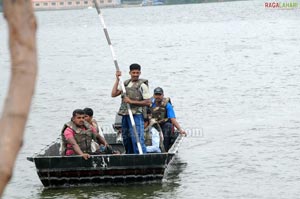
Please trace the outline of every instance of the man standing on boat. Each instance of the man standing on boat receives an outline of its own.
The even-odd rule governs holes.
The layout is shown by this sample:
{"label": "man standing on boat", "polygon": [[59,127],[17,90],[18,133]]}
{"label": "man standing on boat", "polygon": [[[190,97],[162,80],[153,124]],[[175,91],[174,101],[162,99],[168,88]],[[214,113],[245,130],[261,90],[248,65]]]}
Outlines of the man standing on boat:
{"label": "man standing on boat", "polygon": [[171,103],[170,102],[170,98],[165,98],[163,89],[159,87],[158,87],[154,89],[154,94],[152,99],[151,100],[152,104],[151,105],[152,118],[154,118],[159,124],[162,129],[164,137],[164,142],[163,140],[164,146],[166,151],[168,151],[170,147],[171,137],[172,133],[174,133],[173,125],[177,128],[180,134],[185,135],[186,135],[186,133],[180,126],[176,119],[175,112]]}
{"label": "man standing on boat", "polygon": [[123,143],[127,154],[139,154],[138,145],[137,147],[137,142],[129,115],[127,107],[127,103],[129,104],[132,112],[135,123],[138,136],[141,146],[143,153],[147,153],[146,148],[144,141],[144,119],[143,112],[145,106],[150,106],[151,104],[150,98],[151,98],[148,87],[148,81],[144,79],[139,79],[141,72],[141,66],[138,64],[131,64],[129,68],[130,70],[129,75],[130,73],[131,78],[123,82],[126,90],[126,96],[123,95],[121,85],[119,85],[119,76],[121,76],[121,71],[116,71],[116,80],[112,89],[111,97],[116,97],[120,95],[122,96],[122,100],[120,108],[118,114],[122,116],[122,131]]}

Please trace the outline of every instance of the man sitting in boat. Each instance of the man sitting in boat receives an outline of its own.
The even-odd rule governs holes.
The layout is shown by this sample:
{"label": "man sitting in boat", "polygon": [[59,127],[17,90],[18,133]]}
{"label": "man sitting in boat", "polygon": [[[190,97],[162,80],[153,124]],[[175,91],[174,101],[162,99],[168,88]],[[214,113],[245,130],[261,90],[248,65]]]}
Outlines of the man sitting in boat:
{"label": "man sitting in boat", "polygon": [[163,135],[160,127],[156,120],[154,119],[145,118],[144,121],[145,132],[144,134],[147,153],[156,153],[165,152],[163,142]]}
{"label": "man sitting in boat", "polygon": [[96,128],[97,133],[99,133],[101,137],[102,136],[105,140],[104,135],[104,134],[101,127],[93,117],[93,109],[89,108],[84,108],[83,110],[85,114],[84,119],[85,117],[85,121],[86,121],[95,128]]}
{"label": "man sitting in boat", "polygon": [[177,128],[180,134],[182,134],[186,135],[186,133],[180,126],[176,119],[175,112],[169,98],[164,98],[164,92],[162,88],[158,87],[154,89],[154,94],[151,100],[152,104],[151,105],[152,118],[154,118],[159,124],[162,129],[164,138],[164,141],[163,141],[165,149],[167,152],[169,150],[171,143],[171,136],[174,132],[173,124],[176,128]]}
{"label": "man sitting in boat", "polygon": [[92,152],[95,154],[104,154],[102,153],[111,154],[109,153],[118,154],[120,153],[117,151],[113,151],[112,147],[109,145],[105,139],[104,134],[101,127],[93,117],[93,110],[90,108],[84,108],[83,110],[85,114],[84,119],[85,117],[85,121],[87,122],[95,128],[97,132],[101,137],[102,141],[102,143],[106,143],[103,145],[99,145],[95,142],[93,140],[92,145]]}
{"label": "man sitting in boat", "polygon": [[92,140],[98,141],[99,145],[103,144],[103,145],[107,144],[103,138],[99,135],[94,127],[84,120],[84,115],[85,117],[84,111],[81,109],[77,109],[72,112],[74,113],[73,114],[71,119],[72,120],[67,123],[64,126],[61,133],[62,135],[62,141],[63,141],[62,145],[63,145],[65,149],[63,153],[68,156],[71,155],[81,155],[84,159],[88,159],[89,157],[92,152],[91,148]]}

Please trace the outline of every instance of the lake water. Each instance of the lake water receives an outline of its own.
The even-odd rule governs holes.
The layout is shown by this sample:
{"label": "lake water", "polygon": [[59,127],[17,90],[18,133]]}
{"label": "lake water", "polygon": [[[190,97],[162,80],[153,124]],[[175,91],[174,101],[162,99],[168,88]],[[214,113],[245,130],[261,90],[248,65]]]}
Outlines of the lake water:
{"label": "lake water", "polygon": [[[171,97],[178,120],[188,133],[180,148],[175,164],[162,184],[106,186],[49,190],[44,189],[35,171],[34,165],[25,159],[58,137],[63,124],[70,119],[72,110],[76,108],[92,107],[95,111],[95,116],[102,124],[106,132],[111,131],[111,125],[120,102],[120,98],[111,98],[110,94],[115,78],[115,71],[109,48],[106,42],[98,16],[94,9],[63,11],[51,11],[37,12],[38,28],[39,73],[35,95],[29,120],[27,124],[23,147],[16,162],[13,178],[7,187],[3,198],[163,198],[276,198],[281,199],[300,198],[300,77],[300,38],[299,29],[300,9],[265,9],[263,1],[234,2],[151,7],[103,9],[103,13],[124,78],[128,78],[128,66],[135,62],[142,64],[142,78],[149,79],[151,91],[157,86],[164,88],[166,96]],[[7,26],[2,16],[0,22],[0,63],[1,67],[0,104],[2,105],[7,91],[10,69],[7,45]]]}

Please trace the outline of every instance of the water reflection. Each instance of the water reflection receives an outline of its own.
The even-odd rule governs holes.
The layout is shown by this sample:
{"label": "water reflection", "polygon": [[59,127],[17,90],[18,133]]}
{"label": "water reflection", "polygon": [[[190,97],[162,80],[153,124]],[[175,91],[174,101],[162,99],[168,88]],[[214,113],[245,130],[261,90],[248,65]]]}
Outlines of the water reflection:
{"label": "water reflection", "polygon": [[86,187],[67,188],[53,189],[44,189],[41,194],[41,198],[79,198],[77,199],[84,198],[143,198],[157,196],[156,192],[159,192],[162,188],[162,183],[155,183],[153,184],[122,184],[113,186],[113,185],[90,186]]}
{"label": "water reflection", "polygon": [[180,181],[180,176],[179,174],[183,171],[184,171],[188,164],[187,162],[183,162],[180,158],[179,156],[175,156],[175,157],[172,163],[169,167],[167,171],[166,170],[166,175],[164,179],[162,180],[168,184],[174,184],[174,185],[179,183]]}

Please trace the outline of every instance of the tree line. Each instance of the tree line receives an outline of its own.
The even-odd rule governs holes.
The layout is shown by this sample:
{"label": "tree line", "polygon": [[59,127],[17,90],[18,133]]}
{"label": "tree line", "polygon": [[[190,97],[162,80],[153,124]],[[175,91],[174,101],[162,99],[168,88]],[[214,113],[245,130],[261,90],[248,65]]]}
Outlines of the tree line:
{"label": "tree line", "polygon": [[[202,3],[215,2],[219,2],[220,0],[165,0],[165,4],[187,4],[198,3]],[[223,1],[237,1],[235,0],[221,0]]]}
{"label": "tree line", "polygon": [[[216,2],[220,0],[165,0],[165,4],[184,4],[195,3],[212,2]],[[142,0],[121,0],[121,3],[136,4],[138,4],[142,2]],[[0,0],[0,6],[2,6],[3,2],[3,0]],[[226,1],[235,1],[233,0],[223,0]]]}
{"label": "tree line", "polygon": [[[168,5],[175,4],[182,4],[199,3],[211,2],[226,1],[236,1],[234,0],[160,0],[166,4],[170,4]],[[120,2],[123,4],[141,4],[143,0],[121,0]]]}

